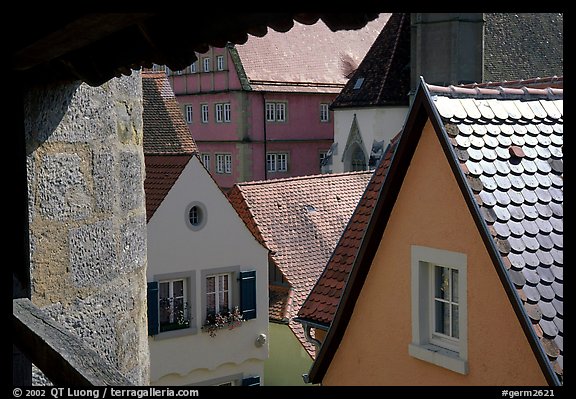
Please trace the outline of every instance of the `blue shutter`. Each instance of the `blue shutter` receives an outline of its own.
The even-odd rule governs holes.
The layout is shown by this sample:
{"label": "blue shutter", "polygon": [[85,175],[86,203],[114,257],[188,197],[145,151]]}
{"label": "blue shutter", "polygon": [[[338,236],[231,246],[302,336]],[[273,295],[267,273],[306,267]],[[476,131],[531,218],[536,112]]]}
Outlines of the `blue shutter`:
{"label": "blue shutter", "polygon": [[243,315],[244,320],[248,320],[256,318],[256,271],[245,271],[240,273],[240,309]]}
{"label": "blue shutter", "polygon": [[148,319],[148,335],[152,336],[159,334],[159,285],[157,281],[147,283],[147,297]]}
{"label": "blue shutter", "polygon": [[260,376],[254,376],[252,377],[248,377],[243,379],[242,382],[242,386],[260,386]]}

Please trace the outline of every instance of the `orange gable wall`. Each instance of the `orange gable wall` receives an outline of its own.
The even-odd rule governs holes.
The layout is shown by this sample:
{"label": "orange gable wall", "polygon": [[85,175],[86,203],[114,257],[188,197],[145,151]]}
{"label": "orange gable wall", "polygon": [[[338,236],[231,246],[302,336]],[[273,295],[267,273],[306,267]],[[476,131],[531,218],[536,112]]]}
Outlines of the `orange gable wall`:
{"label": "orange gable wall", "polygon": [[[431,125],[428,121],[417,148],[386,230],[342,341],[323,380],[323,385],[546,385],[546,381],[493,266],[445,156]],[[412,357],[407,353],[411,338],[411,245],[419,245],[468,254],[468,375],[463,375]]]}

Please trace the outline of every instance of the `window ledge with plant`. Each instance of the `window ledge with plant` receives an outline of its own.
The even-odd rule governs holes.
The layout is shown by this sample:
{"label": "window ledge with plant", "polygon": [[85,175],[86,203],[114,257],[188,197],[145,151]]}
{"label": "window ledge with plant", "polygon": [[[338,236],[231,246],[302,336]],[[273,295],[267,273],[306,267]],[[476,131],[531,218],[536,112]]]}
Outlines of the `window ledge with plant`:
{"label": "window ledge with plant", "polygon": [[229,330],[231,330],[242,325],[243,322],[245,321],[241,312],[237,306],[232,310],[223,310],[217,313],[213,311],[208,313],[206,320],[202,327],[202,331],[208,332],[211,337],[215,337],[218,330],[226,328]]}

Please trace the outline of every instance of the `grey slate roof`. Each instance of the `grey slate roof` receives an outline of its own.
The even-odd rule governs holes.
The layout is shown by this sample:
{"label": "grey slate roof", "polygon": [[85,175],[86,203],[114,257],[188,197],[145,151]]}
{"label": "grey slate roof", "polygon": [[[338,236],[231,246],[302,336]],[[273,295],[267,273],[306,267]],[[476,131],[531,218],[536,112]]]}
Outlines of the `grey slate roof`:
{"label": "grey slate roof", "polygon": [[563,89],[510,88],[490,89],[428,86],[439,112],[450,142],[495,245],[501,256],[509,278],[523,304],[523,310],[528,317],[553,370],[562,382],[564,349],[563,308]]}
{"label": "grey slate roof", "polygon": [[484,50],[485,54],[484,81],[497,81],[523,79],[534,77],[558,76],[563,75],[563,13],[485,13],[485,27]]}

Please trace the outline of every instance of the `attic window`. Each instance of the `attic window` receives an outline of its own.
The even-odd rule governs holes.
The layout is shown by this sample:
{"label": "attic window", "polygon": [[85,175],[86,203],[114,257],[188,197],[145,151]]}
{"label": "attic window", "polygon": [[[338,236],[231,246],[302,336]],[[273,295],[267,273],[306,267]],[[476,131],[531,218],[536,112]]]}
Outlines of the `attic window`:
{"label": "attic window", "polygon": [[189,229],[193,231],[197,231],[203,228],[206,223],[206,219],[207,215],[206,207],[202,203],[198,202],[191,202],[186,209],[186,223]]}
{"label": "attic window", "polygon": [[360,89],[364,81],[364,79],[363,77],[359,77],[356,81],[353,88],[355,90]]}
{"label": "attic window", "polygon": [[317,211],[315,207],[312,205],[305,205],[305,209],[309,212],[315,212]]}

